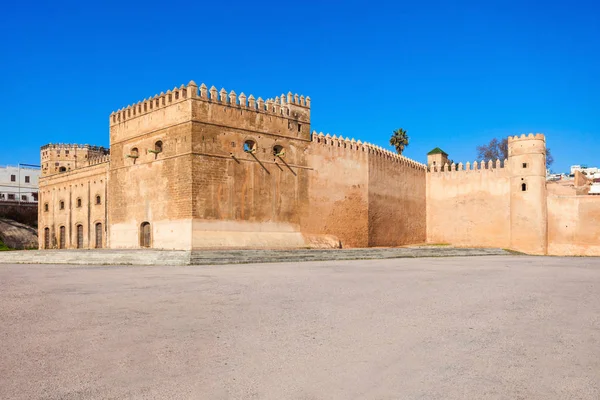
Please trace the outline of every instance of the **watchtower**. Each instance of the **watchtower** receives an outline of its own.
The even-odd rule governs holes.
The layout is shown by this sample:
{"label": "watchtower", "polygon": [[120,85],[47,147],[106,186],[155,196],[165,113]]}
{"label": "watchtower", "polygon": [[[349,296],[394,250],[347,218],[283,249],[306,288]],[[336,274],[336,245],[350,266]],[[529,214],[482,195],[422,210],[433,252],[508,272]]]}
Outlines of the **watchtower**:
{"label": "watchtower", "polygon": [[511,248],[531,254],[547,254],[547,221],[546,184],[546,149],[545,136],[541,134],[523,135],[508,138],[508,157],[511,177],[510,200],[511,230]]}
{"label": "watchtower", "polygon": [[41,161],[41,172],[42,176],[48,176],[58,173],[67,172],[88,165],[88,160],[104,156],[108,154],[109,150],[103,147],[86,145],[70,144],[54,144],[50,143],[41,147],[40,151]]}
{"label": "watchtower", "polygon": [[438,147],[436,147],[427,154],[427,163],[428,167],[437,167],[441,168],[444,165],[448,163],[448,154]]}

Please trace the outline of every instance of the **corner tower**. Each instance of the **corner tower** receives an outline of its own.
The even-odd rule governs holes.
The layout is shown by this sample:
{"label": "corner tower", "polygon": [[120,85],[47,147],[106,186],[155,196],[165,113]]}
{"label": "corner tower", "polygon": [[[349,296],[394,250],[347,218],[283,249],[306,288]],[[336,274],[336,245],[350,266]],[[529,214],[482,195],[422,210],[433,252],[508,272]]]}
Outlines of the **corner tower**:
{"label": "corner tower", "polygon": [[87,145],[69,144],[48,144],[41,147],[40,151],[41,167],[41,176],[47,176],[63,172],[69,172],[78,168],[89,165],[89,160],[92,159],[102,157],[109,154],[109,150],[103,147]]}
{"label": "corner tower", "polygon": [[546,149],[545,136],[541,134],[522,135],[508,138],[508,156],[510,172],[510,202],[511,248],[531,254],[544,255],[547,251],[547,214],[546,191]]}

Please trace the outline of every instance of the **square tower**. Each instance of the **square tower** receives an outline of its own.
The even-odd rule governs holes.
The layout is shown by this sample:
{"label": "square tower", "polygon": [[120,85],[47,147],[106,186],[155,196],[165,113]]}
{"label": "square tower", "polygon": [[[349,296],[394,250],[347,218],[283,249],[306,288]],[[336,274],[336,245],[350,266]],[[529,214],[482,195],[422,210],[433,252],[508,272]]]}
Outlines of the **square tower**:
{"label": "square tower", "polygon": [[448,162],[448,154],[438,147],[436,147],[427,154],[427,163],[428,167],[438,167],[440,168]]}

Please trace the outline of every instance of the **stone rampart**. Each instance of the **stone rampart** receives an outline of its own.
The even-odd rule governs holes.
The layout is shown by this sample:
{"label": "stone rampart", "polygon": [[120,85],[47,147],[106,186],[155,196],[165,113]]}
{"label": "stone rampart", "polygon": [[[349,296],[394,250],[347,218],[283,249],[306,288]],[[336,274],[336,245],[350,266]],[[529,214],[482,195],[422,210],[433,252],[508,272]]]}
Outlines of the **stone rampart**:
{"label": "stone rampart", "polygon": [[503,164],[500,160],[492,161],[485,162],[461,163],[430,168],[427,177],[427,240],[431,243],[449,243],[462,246],[488,246],[510,248],[510,170],[506,159]]}
{"label": "stone rampart", "polygon": [[575,196],[559,196],[549,195],[547,199],[548,209],[548,254],[559,256],[600,256],[600,197],[587,195]]}
{"label": "stone rampart", "polygon": [[309,214],[303,225],[303,229],[310,232],[331,234],[337,236],[345,247],[392,246],[425,242],[425,165],[371,144],[333,135],[313,132],[311,145],[309,149],[308,164],[311,169],[309,183]]}

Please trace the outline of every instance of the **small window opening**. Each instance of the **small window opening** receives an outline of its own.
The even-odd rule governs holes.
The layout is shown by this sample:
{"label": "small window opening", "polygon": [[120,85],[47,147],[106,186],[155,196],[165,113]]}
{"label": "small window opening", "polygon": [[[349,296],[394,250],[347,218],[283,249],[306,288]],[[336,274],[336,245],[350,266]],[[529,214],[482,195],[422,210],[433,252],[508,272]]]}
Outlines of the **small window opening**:
{"label": "small window opening", "polygon": [[65,172],[67,171],[66,167],[63,166],[59,168],[59,172]]}
{"label": "small window opening", "polygon": [[15,195],[13,194],[8,194],[8,200],[15,200]]}
{"label": "small window opening", "polygon": [[301,132],[302,125],[300,124],[298,124],[297,128],[299,133],[300,132]]}
{"label": "small window opening", "polygon": [[77,208],[81,208],[82,204],[81,198],[78,198],[77,201]]}
{"label": "small window opening", "polygon": [[25,183],[30,183],[30,177],[29,176],[25,176]]}
{"label": "small window opening", "polygon": [[523,192],[527,191],[527,185],[526,183],[522,183],[521,188]]}
{"label": "small window opening", "polygon": [[231,142],[231,147],[234,148],[235,146],[235,142]]}
{"label": "small window opening", "polygon": [[162,141],[157,141],[154,146],[154,150],[148,150],[148,152],[153,153],[156,155],[157,154],[161,153],[163,150],[163,145]]}
{"label": "small window opening", "polygon": [[16,175],[11,175],[11,182],[15,182],[16,180]]}
{"label": "small window opening", "polygon": [[522,168],[528,168],[528,163],[522,163]]}
{"label": "small window opening", "polygon": [[64,210],[65,205],[64,202],[65,201],[60,201],[59,206],[60,210]]}
{"label": "small window opening", "polygon": [[44,211],[47,212],[49,211],[49,207],[48,203],[45,203],[44,206]]}
{"label": "small window opening", "polygon": [[129,151],[129,154],[127,154],[127,158],[133,158],[133,162],[135,165],[135,160],[137,160],[140,155],[140,153],[136,146]]}
{"label": "small window opening", "polygon": [[280,145],[275,145],[273,148],[273,155],[276,157],[284,158],[285,156],[285,149]]}
{"label": "small window opening", "polygon": [[96,198],[96,203],[97,205],[101,204],[101,196],[97,195]]}
{"label": "small window opening", "polygon": [[256,142],[255,142],[252,140],[246,140],[244,143],[244,149],[243,147],[244,152],[249,153],[255,153],[257,148]]}
{"label": "small window opening", "polygon": [[25,195],[21,195],[21,200],[23,201],[27,201],[27,196]]}

